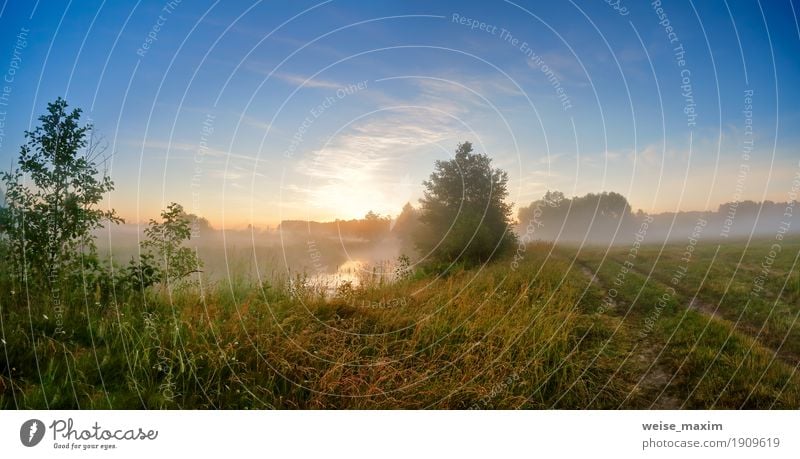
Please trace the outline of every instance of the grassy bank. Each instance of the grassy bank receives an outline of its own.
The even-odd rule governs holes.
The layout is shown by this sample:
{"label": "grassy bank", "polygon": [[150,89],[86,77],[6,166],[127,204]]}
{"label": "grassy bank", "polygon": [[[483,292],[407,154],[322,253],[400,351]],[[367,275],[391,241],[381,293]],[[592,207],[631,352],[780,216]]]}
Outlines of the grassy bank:
{"label": "grassy bank", "polygon": [[[796,373],[796,332],[791,320],[798,307],[795,287],[775,291],[775,278],[746,309],[741,299],[753,279],[742,278],[763,255],[764,246],[752,247],[725,294],[726,279],[737,266],[726,258],[736,259],[745,246],[700,246],[674,293],[667,295],[671,274],[680,262],[681,246],[642,249],[621,283],[618,279],[627,255],[624,248],[611,250],[554,248],[548,245],[529,245],[519,266],[503,259],[480,268],[455,270],[443,277],[422,273],[392,284],[339,289],[336,295],[301,284],[276,281],[258,286],[244,281],[188,284],[168,290],[161,288],[107,301],[78,285],[65,290],[63,313],[57,314],[48,295],[16,290],[5,280],[0,299],[4,356],[0,373],[0,405],[4,408],[674,408],[800,407],[800,379]],[[788,256],[773,263],[775,274],[798,275]],[[700,301],[720,304],[717,312],[689,304],[696,291]],[[800,240],[785,246],[784,254],[798,254]],[[764,309],[777,300],[778,308]]]}
{"label": "grassy bank", "polygon": [[7,359],[3,371],[0,402],[4,408],[397,408],[517,408],[612,406],[631,391],[631,380],[611,377],[623,347],[602,345],[617,325],[612,318],[594,318],[580,297],[585,281],[579,276],[562,277],[567,267],[562,261],[545,260],[548,247],[537,247],[515,271],[502,261],[481,269],[456,271],[445,277],[420,276],[390,285],[347,289],[328,299],[313,288],[288,289],[282,284],[260,286],[222,283],[137,294],[108,304],[96,303],[90,291],[86,302],[75,294],[60,319],[65,334],[59,333],[47,298],[30,298],[5,290],[2,299],[2,323]]}

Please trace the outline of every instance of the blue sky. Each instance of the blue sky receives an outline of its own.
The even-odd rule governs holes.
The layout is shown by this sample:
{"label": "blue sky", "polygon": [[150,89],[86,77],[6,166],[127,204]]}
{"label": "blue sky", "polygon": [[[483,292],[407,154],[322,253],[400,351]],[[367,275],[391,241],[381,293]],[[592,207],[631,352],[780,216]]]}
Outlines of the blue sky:
{"label": "blue sky", "polygon": [[[634,207],[654,211],[713,209],[734,198],[786,200],[794,175],[799,172],[800,31],[792,2],[666,2],[661,11],[650,2],[614,1],[538,2],[402,1],[370,2],[141,1],[136,2],[5,2],[0,17],[0,70],[12,79],[6,82],[0,164],[12,165],[23,134],[56,96],[81,109],[108,145],[109,171],[118,186],[108,202],[130,221],[150,219],[171,200],[183,203],[188,210],[207,216],[216,226],[273,225],[286,218],[334,219],[360,217],[369,210],[395,215],[406,201],[416,202],[435,159],[446,159],[460,141],[468,140],[510,173],[511,198],[517,206],[526,205],[551,188],[573,195],[610,190],[626,194]],[[742,155],[751,140],[752,154]]]}

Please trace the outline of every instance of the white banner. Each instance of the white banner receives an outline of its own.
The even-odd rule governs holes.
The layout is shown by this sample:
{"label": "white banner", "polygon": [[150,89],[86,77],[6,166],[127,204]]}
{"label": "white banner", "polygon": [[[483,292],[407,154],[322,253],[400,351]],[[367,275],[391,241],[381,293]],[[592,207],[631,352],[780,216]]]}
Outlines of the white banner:
{"label": "white banner", "polygon": [[606,457],[700,457],[705,458],[800,457],[797,432],[800,413],[787,411],[467,411],[164,411],[8,411],[0,413],[0,458],[75,457],[122,458],[163,457],[178,453],[184,457],[258,457],[395,458],[424,457],[540,457],[588,455]]}

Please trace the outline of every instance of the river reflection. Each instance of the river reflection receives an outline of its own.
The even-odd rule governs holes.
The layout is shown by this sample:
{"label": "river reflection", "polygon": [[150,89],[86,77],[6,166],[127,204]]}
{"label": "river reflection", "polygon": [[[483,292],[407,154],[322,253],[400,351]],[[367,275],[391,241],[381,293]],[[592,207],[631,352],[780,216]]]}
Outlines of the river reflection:
{"label": "river reflection", "polygon": [[336,293],[340,286],[347,284],[354,287],[373,285],[380,285],[392,282],[398,277],[397,267],[397,263],[393,261],[370,261],[355,259],[351,259],[339,265],[336,271],[332,273],[319,273],[309,278],[310,283],[316,287],[321,289],[332,295]]}

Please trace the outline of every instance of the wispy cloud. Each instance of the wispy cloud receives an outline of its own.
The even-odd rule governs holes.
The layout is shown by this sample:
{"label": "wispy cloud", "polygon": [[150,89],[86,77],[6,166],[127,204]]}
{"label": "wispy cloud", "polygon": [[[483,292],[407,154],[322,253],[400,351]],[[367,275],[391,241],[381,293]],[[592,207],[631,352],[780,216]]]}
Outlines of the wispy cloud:
{"label": "wispy cloud", "polygon": [[321,79],[320,78],[310,79],[306,77],[294,74],[276,73],[273,76],[294,86],[301,86],[309,88],[313,88],[338,89],[343,87],[344,85],[333,81]]}
{"label": "wispy cloud", "polygon": [[[227,151],[209,146],[201,151],[201,146],[196,143],[178,141],[172,142],[164,140],[153,139],[149,139],[145,142],[137,141],[126,141],[125,144],[145,149],[185,153],[189,152],[206,157],[210,157],[243,161],[256,163],[259,159],[254,156]],[[175,156],[173,154],[173,158],[180,158]]]}
{"label": "wispy cloud", "polygon": [[339,210],[340,215],[358,216],[370,209],[385,213],[396,213],[405,201],[412,200],[419,187],[419,180],[411,177],[410,165],[430,162],[419,158],[452,150],[452,145],[443,146],[438,144],[459,135],[462,130],[453,119],[443,113],[419,108],[410,107],[394,109],[382,116],[354,126],[321,148],[312,152],[298,163],[294,171],[307,179],[308,186],[291,190],[302,195],[296,197],[309,206],[325,209]]}
{"label": "wispy cloud", "polygon": [[252,127],[256,129],[267,131],[265,130],[269,129],[275,131],[276,127],[267,122],[252,116],[244,115],[241,120],[244,125]]}

